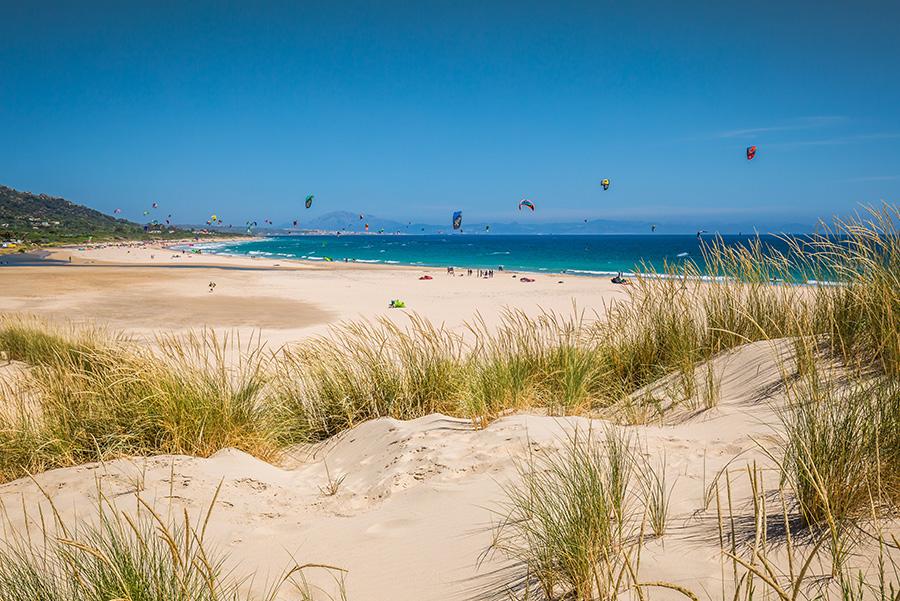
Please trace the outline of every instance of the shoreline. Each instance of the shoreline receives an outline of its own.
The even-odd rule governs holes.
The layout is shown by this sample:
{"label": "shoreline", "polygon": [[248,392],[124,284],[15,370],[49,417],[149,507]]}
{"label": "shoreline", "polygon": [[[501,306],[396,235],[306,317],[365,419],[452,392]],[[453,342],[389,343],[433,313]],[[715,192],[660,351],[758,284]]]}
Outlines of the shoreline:
{"label": "shoreline", "polygon": [[[209,241],[180,240],[174,241],[104,243],[88,245],[57,247],[46,249],[46,256],[29,266],[39,266],[42,260],[48,265],[69,265],[68,257],[73,257],[72,265],[89,265],[119,267],[190,267],[186,265],[160,264],[154,254],[169,252],[174,256],[195,259],[202,257],[199,261],[192,261],[191,267],[294,271],[326,271],[381,270],[418,271],[431,275],[445,272],[448,266],[427,264],[419,265],[399,262],[391,263],[356,260],[335,260],[331,261],[281,257],[277,258],[246,255],[211,250],[204,246],[221,243]],[[523,269],[499,269],[494,268],[495,277],[509,275],[529,274],[553,277],[573,277],[594,280],[603,278],[608,274],[594,274],[571,272],[536,271]],[[125,249],[129,257],[122,256],[120,252],[105,253],[101,256],[94,256],[94,251],[102,251],[111,249]],[[247,243],[267,239],[263,238],[222,240],[221,242]],[[188,253],[189,247],[198,248],[202,253]],[[453,266],[460,271],[470,269],[464,266]],[[144,251],[131,254],[130,250]],[[628,271],[623,274],[634,278]],[[471,268],[474,271],[487,268]]]}
{"label": "shoreline", "polygon": [[[265,237],[246,238],[240,237],[211,241],[196,241],[192,239],[99,243],[48,248],[40,251],[11,255],[24,258],[1,263],[0,267],[25,266],[31,267],[54,266],[74,266],[139,267],[163,269],[169,267],[174,269],[199,268],[257,271],[276,271],[345,272],[379,270],[383,271],[418,272],[427,275],[444,274],[449,266],[432,264],[390,263],[365,260],[334,260],[330,261],[292,257],[268,257],[217,251],[207,246],[222,244],[245,244],[269,239]],[[625,271],[592,271],[588,270],[546,271],[523,269],[493,269],[495,278],[534,276],[553,278],[574,278],[587,281],[602,281],[608,283],[611,278],[619,274],[629,280],[626,285],[632,284],[630,279],[677,279],[685,276],[677,274]],[[828,286],[841,286],[840,282],[825,280],[792,281],[774,280],[769,285],[805,287]],[[728,280],[725,276],[689,275],[687,279],[694,279],[706,283],[722,283]],[[470,269],[475,273],[492,268],[454,265],[458,277]],[[182,263],[174,264],[171,260],[190,260],[190,265]],[[156,253],[172,253],[167,261]],[[189,248],[199,248],[200,253],[189,252]]]}
{"label": "shoreline", "polygon": [[[28,257],[22,265],[0,265],[0,311],[33,315],[59,321],[105,324],[151,343],[159,333],[211,328],[248,340],[259,336],[274,348],[326,333],[340,322],[389,320],[405,329],[413,314],[465,335],[472,320],[484,319],[489,328],[499,324],[509,307],[534,315],[547,311],[568,315],[574,306],[589,313],[628,294],[628,287],[613,284],[606,278],[541,273],[495,272],[493,278],[480,278],[459,268],[451,275],[444,268],[400,265],[289,260],[181,252],[170,249],[178,243],[160,241],[48,249],[46,255]],[[391,301],[402,300],[405,308],[391,308]]]}

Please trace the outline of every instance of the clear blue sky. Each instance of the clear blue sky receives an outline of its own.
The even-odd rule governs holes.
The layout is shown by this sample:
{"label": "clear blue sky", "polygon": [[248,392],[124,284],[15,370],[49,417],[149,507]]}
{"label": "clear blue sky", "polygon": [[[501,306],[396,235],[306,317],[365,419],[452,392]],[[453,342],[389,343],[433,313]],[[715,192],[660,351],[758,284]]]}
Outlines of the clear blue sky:
{"label": "clear blue sky", "polygon": [[[900,199],[900,3],[895,1],[601,2],[454,1],[362,2],[14,2],[0,0],[0,184],[58,195],[107,211],[117,207],[134,219],[155,200],[181,222],[200,221],[213,211],[231,222],[303,219],[338,208],[405,220],[445,221],[453,209],[464,209],[468,221],[516,219],[515,203],[526,196],[539,206],[534,219],[693,217],[752,222],[760,218],[807,220],[852,210],[858,203]],[[307,193],[316,193],[316,207],[305,212],[300,204]],[[743,157],[748,143],[760,147],[752,164]],[[608,193],[598,187],[604,176],[613,180]]]}

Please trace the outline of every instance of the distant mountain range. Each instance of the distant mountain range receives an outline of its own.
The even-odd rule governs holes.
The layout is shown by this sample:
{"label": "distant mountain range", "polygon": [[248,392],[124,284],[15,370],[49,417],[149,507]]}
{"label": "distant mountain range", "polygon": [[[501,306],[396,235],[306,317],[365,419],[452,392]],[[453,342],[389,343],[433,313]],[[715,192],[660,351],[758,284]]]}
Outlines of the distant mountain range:
{"label": "distant mountain range", "polygon": [[[191,235],[182,225],[178,228],[152,224],[149,232],[140,224],[117,218],[58,197],[19,191],[0,185],[0,238],[7,240],[21,239],[32,243],[73,242],[88,239],[129,239],[163,235],[167,237]],[[528,219],[531,215],[523,214],[523,219],[511,222],[468,222],[464,213],[462,232],[470,234],[633,234],[650,233],[652,221],[595,219],[578,222],[541,222]],[[450,222],[439,224],[400,221],[345,211],[333,211],[300,223],[296,229],[291,223],[253,228],[256,233],[270,234],[314,230],[332,232],[338,231],[363,232],[367,223],[371,233],[439,234],[453,231]],[[752,233],[754,228],[745,224],[709,220],[704,222],[672,219],[655,221],[657,234],[692,234],[701,229],[714,233]],[[759,232],[805,233],[812,230],[811,224],[795,223],[757,223]],[[233,229],[214,226],[210,229],[233,235],[245,234],[243,227]]]}
{"label": "distant mountain range", "polygon": [[[742,223],[732,223],[716,221],[689,223],[685,221],[667,220],[656,221],[591,219],[580,222],[487,222],[468,223],[464,217],[462,231],[469,233],[512,234],[634,234],[651,233],[651,225],[656,225],[656,233],[683,234],[692,234],[702,229],[712,233],[752,233],[755,227]],[[438,225],[414,222],[401,222],[372,215],[364,215],[343,211],[333,211],[301,223],[298,229],[307,230],[363,232],[367,223],[370,233],[382,230],[387,233],[432,234],[453,231],[450,222]],[[794,222],[783,223],[763,222],[755,229],[760,232],[806,233],[812,231],[814,225]]]}

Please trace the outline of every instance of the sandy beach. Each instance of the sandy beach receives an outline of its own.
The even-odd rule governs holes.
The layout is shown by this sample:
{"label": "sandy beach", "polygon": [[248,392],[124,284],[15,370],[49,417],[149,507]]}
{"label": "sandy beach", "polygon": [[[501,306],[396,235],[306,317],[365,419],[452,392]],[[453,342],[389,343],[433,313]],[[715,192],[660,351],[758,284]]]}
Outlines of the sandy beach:
{"label": "sandy beach", "polygon": [[[56,319],[101,323],[141,336],[199,328],[236,331],[245,337],[258,330],[271,347],[327,332],[329,324],[348,320],[389,318],[404,322],[409,311],[461,331],[478,313],[491,325],[506,307],[571,313],[573,305],[588,313],[624,293],[605,278],[496,272],[490,280],[466,275],[462,265],[453,276],[444,269],[370,265],[358,263],[318,263],[185,253],[169,250],[159,243],[55,249],[49,257],[66,264],[0,269],[0,310],[31,313]],[[392,299],[402,299],[407,309],[388,309]],[[535,281],[520,282],[524,275]],[[434,279],[419,280],[425,274]],[[211,293],[209,283],[216,283]]]}

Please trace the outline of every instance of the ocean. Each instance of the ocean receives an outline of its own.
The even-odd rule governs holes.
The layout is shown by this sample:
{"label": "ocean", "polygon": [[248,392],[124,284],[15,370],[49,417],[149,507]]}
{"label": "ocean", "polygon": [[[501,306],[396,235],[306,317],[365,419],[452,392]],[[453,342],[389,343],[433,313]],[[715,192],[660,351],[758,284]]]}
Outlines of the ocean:
{"label": "ocean", "polygon": [[[570,273],[597,276],[663,270],[664,266],[693,261],[703,268],[700,241],[695,235],[646,235],[320,235],[280,236],[245,242],[204,243],[196,245],[208,253],[319,261],[351,261],[363,263],[486,269],[499,269],[534,272]],[[785,242],[774,236],[761,236],[764,243],[783,251],[786,247]],[[751,236],[726,235],[722,237],[726,244],[747,243]]]}

